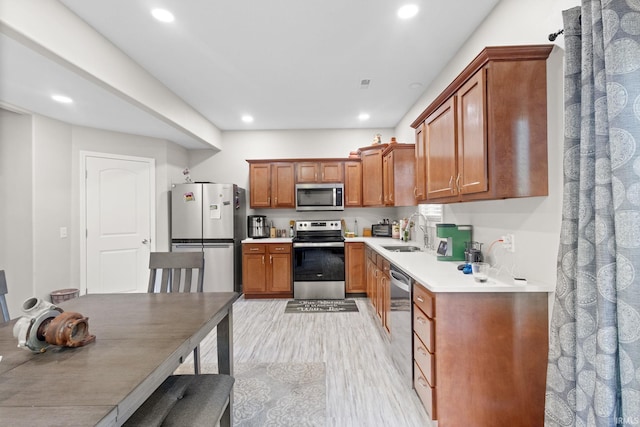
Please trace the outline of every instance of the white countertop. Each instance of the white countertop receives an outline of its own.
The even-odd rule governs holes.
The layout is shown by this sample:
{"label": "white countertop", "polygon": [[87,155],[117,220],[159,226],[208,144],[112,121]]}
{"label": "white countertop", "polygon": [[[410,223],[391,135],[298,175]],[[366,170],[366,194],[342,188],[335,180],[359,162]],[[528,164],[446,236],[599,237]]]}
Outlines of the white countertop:
{"label": "white countertop", "polygon": [[[489,279],[486,283],[475,282],[471,274],[464,274],[456,268],[463,261],[438,261],[435,254],[428,252],[392,252],[383,248],[383,246],[403,246],[407,245],[420,246],[417,242],[404,242],[398,239],[369,237],[356,237],[354,238],[346,238],[344,242],[364,242],[394,265],[432,292],[555,292],[555,285],[529,281],[524,285],[516,285],[491,277],[491,272]],[[263,238],[257,239],[247,238],[241,243],[292,243],[292,238]]]}
{"label": "white countertop", "polygon": [[524,285],[516,285],[491,277],[491,272],[489,279],[486,283],[479,283],[474,280],[471,274],[464,274],[456,268],[464,261],[438,261],[436,255],[428,252],[392,252],[383,248],[382,246],[403,246],[407,245],[420,246],[417,242],[404,242],[398,239],[384,238],[367,238],[359,237],[346,239],[346,242],[364,242],[378,253],[426,288],[433,292],[555,292],[555,285],[539,283],[529,281]]}

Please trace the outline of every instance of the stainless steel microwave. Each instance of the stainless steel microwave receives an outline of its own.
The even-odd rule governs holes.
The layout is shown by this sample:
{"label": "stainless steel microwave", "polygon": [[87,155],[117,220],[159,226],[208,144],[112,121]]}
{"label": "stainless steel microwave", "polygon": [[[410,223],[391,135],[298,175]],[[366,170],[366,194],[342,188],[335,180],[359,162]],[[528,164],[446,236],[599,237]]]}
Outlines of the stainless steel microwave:
{"label": "stainless steel microwave", "polygon": [[296,211],[339,211],[344,210],[344,184],[340,183],[315,183],[313,184],[296,184],[295,189]]}

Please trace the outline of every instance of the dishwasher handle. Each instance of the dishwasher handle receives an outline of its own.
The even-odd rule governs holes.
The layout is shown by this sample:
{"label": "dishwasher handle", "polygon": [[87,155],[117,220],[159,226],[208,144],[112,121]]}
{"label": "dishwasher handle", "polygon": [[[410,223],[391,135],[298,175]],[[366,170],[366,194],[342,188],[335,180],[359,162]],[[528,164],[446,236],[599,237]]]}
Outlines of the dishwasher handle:
{"label": "dishwasher handle", "polygon": [[390,269],[391,284],[405,291],[406,292],[410,292],[411,279],[398,271],[393,269]]}

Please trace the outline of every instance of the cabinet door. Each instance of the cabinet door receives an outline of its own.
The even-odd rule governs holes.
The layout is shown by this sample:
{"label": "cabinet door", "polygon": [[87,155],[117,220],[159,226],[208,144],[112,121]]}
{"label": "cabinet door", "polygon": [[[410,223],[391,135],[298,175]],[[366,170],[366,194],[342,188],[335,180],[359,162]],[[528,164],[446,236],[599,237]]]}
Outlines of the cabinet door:
{"label": "cabinet door", "polygon": [[382,170],[383,166],[382,155],[382,150],[366,150],[361,156],[363,179],[362,177],[363,197],[363,206],[383,206],[383,184],[382,180],[383,176]]}
{"label": "cabinet door", "polygon": [[266,281],[267,278],[266,253],[260,254],[244,254],[242,259],[243,281],[243,292],[248,294],[251,293],[258,293],[265,292],[267,288]]}
{"label": "cabinet door", "polygon": [[318,163],[314,162],[304,162],[302,163],[297,163],[296,166],[297,171],[296,176],[296,183],[314,183],[319,181],[318,172]]}
{"label": "cabinet door", "polygon": [[456,160],[456,132],[455,109],[455,96],[448,100],[425,120],[425,127],[427,146],[427,177],[426,181],[427,191],[427,200],[454,196],[458,195],[455,185],[457,175]]}
{"label": "cabinet door", "polygon": [[250,164],[250,208],[267,208],[271,207],[270,189],[271,189],[271,164]]}
{"label": "cabinet door", "polygon": [[269,252],[269,260],[271,273],[270,278],[270,291],[277,292],[291,292],[291,272],[291,253],[273,253]]}
{"label": "cabinet door", "polygon": [[343,183],[343,162],[324,162],[319,164],[320,170],[320,178],[321,182],[334,183]]}
{"label": "cabinet door", "polygon": [[362,169],[360,161],[349,161],[344,163],[345,173],[345,207],[362,207]]}
{"label": "cabinet door", "polygon": [[364,243],[345,243],[345,268],[347,273],[346,276],[346,293],[355,293],[366,292],[365,258],[364,251],[365,253]]}
{"label": "cabinet door", "polygon": [[383,156],[383,199],[385,205],[393,206],[395,204],[394,191],[395,187],[394,176],[394,152],[392,151]]}
{"label": "cabinet door", "polygon": [[425,125],[423,122],[416,130],[415,155],[416,162],[415,169],[415,183],[414,196],[417,201],[426,201],[426,167],[427,163],[426,154],[426,138]]}
{"label": "cabinet door", "polygon": [[295,208],[294,188],[294,163],[274,163],[271,165],[272,169],[272,174],[271,187],[273,198],[271,207],[280,207]]}
{"label": "cabinet door", "polygon": [[466,83],[461,87],[457,94],[457,109],[458,131],[457,139],[458,147],[458,167],[457,186],[460,194],[468,194],[488,191],[487,153],[486,110],[485,70],[481,69]]}

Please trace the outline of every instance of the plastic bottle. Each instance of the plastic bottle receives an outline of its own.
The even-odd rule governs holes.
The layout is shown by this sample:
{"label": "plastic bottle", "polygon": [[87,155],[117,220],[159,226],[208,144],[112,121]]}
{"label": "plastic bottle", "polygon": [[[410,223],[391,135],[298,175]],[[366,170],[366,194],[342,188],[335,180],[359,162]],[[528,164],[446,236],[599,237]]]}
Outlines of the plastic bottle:
{"label": "plastic bottle", "polygon": [[355,219],[354,232],[354,236],[357,237],[358,235],[358,224],[357,219]]}

